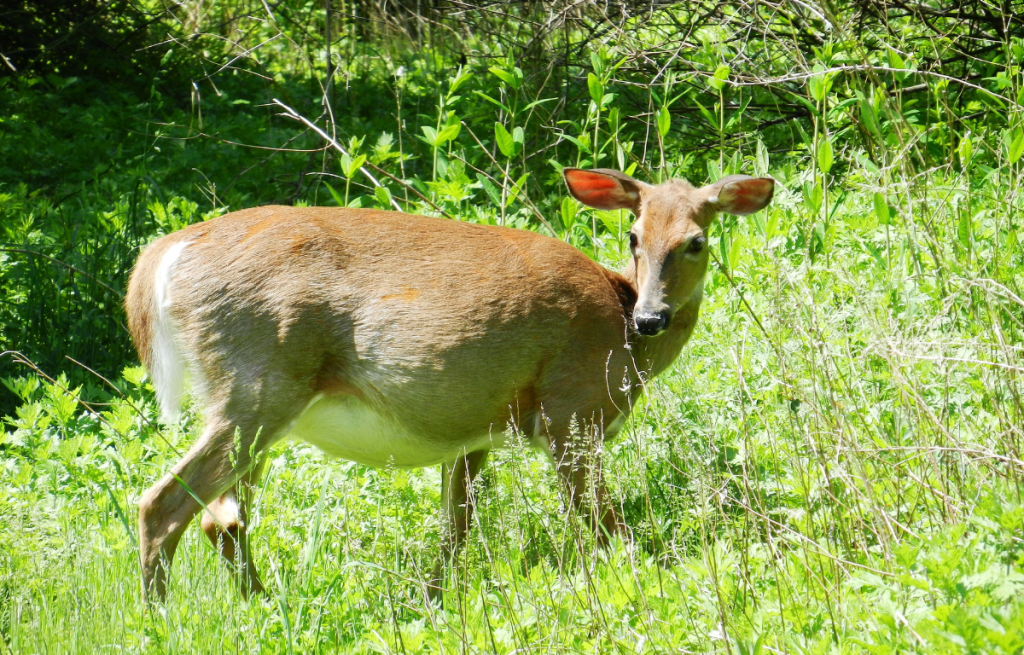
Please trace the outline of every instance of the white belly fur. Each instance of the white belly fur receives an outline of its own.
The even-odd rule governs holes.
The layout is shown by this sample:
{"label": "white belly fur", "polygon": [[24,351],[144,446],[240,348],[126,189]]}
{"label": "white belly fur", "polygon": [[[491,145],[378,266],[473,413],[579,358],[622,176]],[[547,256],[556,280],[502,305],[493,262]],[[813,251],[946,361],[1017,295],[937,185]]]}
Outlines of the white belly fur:
{"label": "white belly fur", "polygon": [[453,461],[459,454],[493,446],[498,448],[505,440],[505,434],[484,435],[461,444],[441,443],[410,432],[406,426],[386,414],[379,412],[354,396],[341,395],[320,397],[312,401],[290,431],[291,436],[316,446],[329,455],[376,467],[418,468]]}

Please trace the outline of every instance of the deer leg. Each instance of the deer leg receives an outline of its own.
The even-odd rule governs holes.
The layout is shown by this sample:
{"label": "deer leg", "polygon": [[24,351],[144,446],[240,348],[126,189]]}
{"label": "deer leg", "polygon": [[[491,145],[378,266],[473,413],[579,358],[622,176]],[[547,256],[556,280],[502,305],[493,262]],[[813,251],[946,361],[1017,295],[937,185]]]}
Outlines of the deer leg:
{"label": "deer leg", "polygon": [[[203,507],[212,503],[231,488],[254,465],[256,456],[272,443],[286,421],[280,418],[255,424],[251,419],[244,422],[227,419],[222,413],[210,411],[207,416],[207,425],[201,437],[171,471],[144,493],[139,503],[139,543],[144,597],[165,598],[168,571],[179,541],[189,523]],[[252,415],[260,416],[259,412],[252,412],[253,404],[240,403]]]}
{"label": "deer leg", "polygon": [[230,490],[208,505],[201,515],[201,528],[226,561],[234,574],[240,591],[244,597],[265,592],[251,554],[248,532],[248,512],[255,489],[262,475],[267,459],[261,458],[251,471],[243,476]]}
{"label": "deer leg", "polygon": [[602,466],[601,439],[585,430],[580,433],[551,439],[550,450],[558,474],[571,505],[580,513],[594,531],[598,545],[606,547],[612,535],[624,535],[627,528],[618,518],[603,480]]}
{"label": "deer leg", "polygon": [[441,555],[433,571],[428,591],[431,599],[439,600],[443,592],[443,577],[445,568],[453,562],[462,546],[471,522],[475,499],[472,494],[472,485],[487,457],[489,450],[483,450],[461,455],[454,462],[443,464],[442,469],[442,506],[444,514],[441,544]]}

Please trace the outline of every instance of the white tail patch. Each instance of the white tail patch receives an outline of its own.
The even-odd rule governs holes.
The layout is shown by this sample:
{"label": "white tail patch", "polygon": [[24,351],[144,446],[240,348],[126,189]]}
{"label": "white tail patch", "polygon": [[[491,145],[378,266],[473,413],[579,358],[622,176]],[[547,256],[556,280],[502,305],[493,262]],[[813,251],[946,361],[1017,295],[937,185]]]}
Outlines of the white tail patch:
{"label": "white tail patch", "polygon": [[172,299],[169,294],[169,286],[174,268],[181,254],[190,242],[184,241],[172,245],[164,254],[155,274],[154,281],[154,300],[155,308],[153,324],[151,376],[161,410],[162,419],[168,423],[176,421],[180,413],[182,397],[184,393],[186,366],[182,353],[175,339],[175,331],[171,321],[169,309],[172,303]]}

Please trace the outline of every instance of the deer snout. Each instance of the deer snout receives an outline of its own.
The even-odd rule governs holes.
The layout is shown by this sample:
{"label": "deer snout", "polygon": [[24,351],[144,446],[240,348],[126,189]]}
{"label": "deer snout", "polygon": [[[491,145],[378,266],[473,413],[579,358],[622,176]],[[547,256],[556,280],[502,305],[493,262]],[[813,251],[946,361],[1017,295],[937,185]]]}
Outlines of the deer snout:
{"label": "deer snout", "polygon": [[634,314],[634,322],[637,330],[641,335],[648,336],[656,336],[665,330],[669,325],[671,318],[671,313],[666,309],[658,311],[649,311],[637,310]]}

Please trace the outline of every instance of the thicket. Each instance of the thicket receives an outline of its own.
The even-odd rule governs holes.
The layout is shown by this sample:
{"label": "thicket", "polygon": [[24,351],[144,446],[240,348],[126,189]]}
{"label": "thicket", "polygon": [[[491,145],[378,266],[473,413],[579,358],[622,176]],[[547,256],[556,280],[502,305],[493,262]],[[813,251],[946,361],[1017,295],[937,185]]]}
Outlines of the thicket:
{"label": "thicket", "polygon": [[[313,649],[325,637],[351,648],[540,649],[543,642],[597,650],[830,651],[1017,651],[1024,645],[1021,357],[1024,285],[1020,239],[1024,143],[1024,2],[504,2],[412,1],[108,3],[94,0],[73,10],[60,3],[15,3],[0,25],[0,266],[0,349],[19,352],[0,359],[7,391],[0,463],[12,481],[0,493],[0,522],[12,543],[40,537],[46,549],[0,548],[0,633],[41,645],[68,626],[103,641],[76,617],[112,566],[126,601],[100,605],[133,644],[211,649],[188,623],[189,612],[238,604],[222,587],[189,589],[160,626],[147,621],[133,603],[131,499],[187,445],[189,431],[158,431],[148,388],[134,362],[120,304],[128,273],[141,247],[157,236],[230,210],[268,203],[386,207],[549,232],[613,267],[624,263],[629,215],[585,209],[564,193],[562,166],[618,168],[650,182],[679,176],[701,184],[735,172],[775,176],[779,189],[771,209],[747,219],[725,217],[711,229],[712,263],[702,324],[674,371],[656,386],[612,454],[616,489],[639,548],[593,565],[584,534],[563,518],[540,461],[509,453],[494,468],[456,615],[426,607],[413,584],[434,548],[421,529],[437,499],[432,476],[324,463],[299,448],[279,452],[267,487],[265,551],[280,585],[275,601],[221,624],[219,638],[280,649]],[[81,571],[33,582],[25,571],[67,570],[61,555],[69,540],[91,547]],[[63,598],[58,618],[46,618],[39,598]],[[196,553],[181,571],[215,570]],[[33,508],[46,501],[55,508],[34,525]],[[342,526],[337,534],[319,527],[322,516]],[[68,600],[67,579],[86,586]],[[238,634],[261,625],[257,643]]]}

